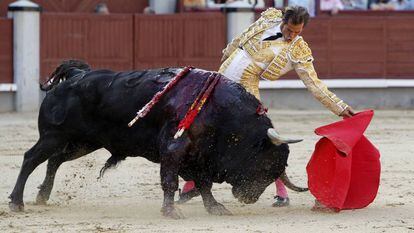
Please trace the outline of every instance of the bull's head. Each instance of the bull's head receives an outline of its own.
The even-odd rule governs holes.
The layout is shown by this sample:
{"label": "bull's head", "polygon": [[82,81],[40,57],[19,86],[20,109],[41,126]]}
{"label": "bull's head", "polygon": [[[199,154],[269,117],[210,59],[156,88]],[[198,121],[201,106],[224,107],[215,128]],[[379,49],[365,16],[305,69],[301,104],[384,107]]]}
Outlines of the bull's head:
{"label": "bull's head", "polygon": [[237,176],[231,183],[233,187],[232,190],[233,195],[241,202],[248,204],[254,203],[258,200],[260,196],[270,184],[284,172],[287,162],[289,151],[287,143],[294,143],[302,141],[302,140],[287,139],[279,136],[273,128],[269,128],[267,132],[268,137],[261,141],[259,146],[260,150],[254,155],[250,156],[247,160],[242,162],[242,166],[243,170],[237,172]]}

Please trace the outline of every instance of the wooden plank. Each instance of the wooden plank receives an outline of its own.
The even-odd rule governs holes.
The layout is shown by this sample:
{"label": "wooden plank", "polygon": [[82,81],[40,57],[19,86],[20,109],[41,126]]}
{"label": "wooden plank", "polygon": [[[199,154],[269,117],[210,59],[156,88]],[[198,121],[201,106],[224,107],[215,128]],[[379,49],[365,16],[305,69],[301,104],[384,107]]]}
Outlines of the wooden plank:
{"label": "wooden plank", "polygon": [[383,17],[373,17],[361,19],[346,17],[348,18],[332,18],[331,23],[332,31],[330,41],[331,39],[331,47],[329,52],[330,56],[331,70],[330,78],[354,78],[358,77],[369,78],[376,78],[384,76],[385,51],[384,46],[384,35],[385,27],[383,23],[384,19]]}
{"label": "wooden plank", "polygon": [[329,53],[328,49],[313,49],[312,47],[312,54],[316,62],[317,61],[322,61],[326,62],[329,61]]}
{"label": "wooden plank", "polygon": [[103,15],[81,14],[47,14],[45,13],[41,15],[41,79],[44,80],[56,67],[62,60],[69,59],[81,59],[92,65],[92,68],[106,68],[116,70],[124,70],[133,68],[133,15]]}
{"label": "wooden plank", "polygon": [[135,15],[135,59],[145,59],[152,58],[155,60],[159,58],[170,58],[172,59],[181,57],[183,52],[183,17],[172,15],[153,15],[149,16],[139,15]]}
{"label": "wooden plank", "polygon": [[310,22],[303,30],[302,35],[305,40],[309,43],[315,41],[322,41],[326,42],[330,39],[329,38],[328,32],[330,27],[330,21],[326,19],[321,19],[315,18],[310,21]]}
{"label": "wooden plank", "polygon": [[43,82],[47,76],[64,60],[69,59],[78,59],[87,60],[87,32],[89,23],[86,16],[79,16],[56,14],[48,14],[41,14],[41,36],[40,55],[41,59],[40,63],[41,67],[40,77]]}
{"label": "wooden plank", "polygon": [[353,62],[357,64],[357,63],[369,61],[370,62],[384,62],[383,53],[383,51],[375,49],[358,49],[350,48],[344,47],[346,48],[336,49],[332,49],[331,54],[331,61],[334,62]]}
{"label": "wooden plank", "polygon": [[207,70],[213,71],[217,71],[221,65],[220,58],[201,58],[197,59],[191,58],[184,58],[179,61],[178,66],[191,66]]}
{"label": "wooden plank", "polygon": [[12,24],[12,19],[0,18],[0,83],[13,83],[13,45]]}
{"label": "wooden plank", "polygon": [[187,14],[183,14],[184,26],[183,37],[184,41],[183,43],[184,47],[183,56],[186,58],[216,58],[220,59],[222,54],[221,51],[226,45],[226,30],[225,19],[224,14],[220,13],[204,13],[201,15],[199,14],[189,13]]}
{"label": "wooden plank", "polygon": [[414,79],[414,62],[402,62],[396,63],[392,62],[388,62],[387,65],[387,73],[388,77],[386,78],[409,78]]}
{"label": "wooden plank", "polygon": [[[401,30],[393,29],[388,28],[388,36],[387,40],[391,43],[397,42],[400,41],[413,41],[414,39],[414,31],[405,30]],[[413,28],[410,30],[414,30],[414,26]]]}
{"label": "wooden plank", "polygon": [[90,30],[88,30],[89,46],[87,47],[88,51],[88,60],[93,64],[99,64],[99,67],[103,67],[115,70],[129,70],[133,69],[133,15],[107,15],[103,16],[90,17]]}
{"label": "wooden plank", "polygon": [[382,28],[378,28],[378,29],[367,30],[357,29],[341,29],[343,30],[335,29],[333,32],[332,36],[332,40],[338,42],[347,41],[372,42],[370,43],[375,42],[382,41],[383,39],[382,33],[383,29]]}
{"label": "wooden plank", "polygon": [[332,65],[332,73],[331,77],[334,78],[352,78],[350,77],[356,78],[354,77],[363,78],[381,78],[383,74],[382,68],[383,64],[382,62],[355,62],[351,61],[349,62],[333,62]]}
{"label": "wooden plank", "polygon": [[411,54],[413,54],[414,52],[414,37],[413,40],[401,41],[398,40],[393,42],[387,42],[388,51],[391,52],[407,52]]}
{"label": "wooden plank", "polygon": [[220,13],[203,13],[202,15],[191,13],[185,14],[148,16],[140,15],[135,15],[135,58],[135,68],[150,68],[170,66],[185,66],[189,65],[210,70],[217,70],[220,64],[221,52],[226,44],[226,32],[225,17]]}
{"label": "wooden plank", "polygon": [[333,26],[332,29],[332,35],[331,39],[334,41],[354,41],[369,42],[373,43],[374,42],[383,40],[383,25],[381,22],[385,19],[381,18],[372,18],[362,19],[348,18],[344,19],[338,18],[333,18],[331,22]]}
{"label": "wooden plank", "polygon": [[[404,51],[392,52],[388,52],[387,57],[387,62],[392,63],[396,63],[400,62],[405,63],[412,63],[414,68],[414,50],[410,50],[412,51]],[[414,72],[413,75],[414,77]]]}
{"label": "wooden plank", "polygon": [[341,49],[343,48],[357,50],[382,50],[384,45],[383,44],[383,40],[381,37],[381,40],[374,40],[376,41],[367,40],[361,41],[363,40],[356,40],[338,41],[334,41],[332,44],[332,49]]}
{"label": "wooden plank", "polygon": [[178,61],[175,59],[158,59],[156,60],[152,59],[150,60],[142,60],[136,61],[134,69],[136,70],[140,70],[156,68],[171,67],[178,67]]}

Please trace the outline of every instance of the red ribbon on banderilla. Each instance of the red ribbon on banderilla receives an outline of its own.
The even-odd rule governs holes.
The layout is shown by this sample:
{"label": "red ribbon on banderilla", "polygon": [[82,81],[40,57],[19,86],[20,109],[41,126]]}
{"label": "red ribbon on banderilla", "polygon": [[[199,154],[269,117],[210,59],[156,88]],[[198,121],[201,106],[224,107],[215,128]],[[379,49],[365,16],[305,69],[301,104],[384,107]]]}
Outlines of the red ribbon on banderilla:
{"label": "red ribbon on banderilla", "polygon": [[[182,136],[183,132],[189,128],[202,108],[214,89],[220,78],[220,73],[211,73],[198,95],[185,115],[185,116],[180,122],[178,126],[178,130],[174,136],[175,139]],[[139,119],[145,117],[151,109],[161,98],[164,94],[177,84],[180,79],[184,77],[187,73],[191,71],[192,67],[185,67],[182,71],[175,76],[163,89],[155,94],[151,101],[146,104],[142,109],[137,112],[137,116],[127,125],[130,127]]]}
{"label": "red ribbon on banderilla", "polygon": [[138,119],[143,117],[148,114],[148,113],[155,104],[159,101],[162,96],[174,86],[178,83],[178,81],[182,78],[189,72],[194,68],[192,67],[185,67],[182,71],[177,74],[161,91],[157,92],[151,100],[151,101],[146,104],[142,109],[137,112],[137,116],[127,124],[130,128],[133,124],[135,124]]}
{"label": "red ribbon on banderilla", "polygon": [[196,98],[187,112],[185,116],[180,122],[178,126],[178,130],[174,136],[174,139],[176,139],[182,135],[185,130],[189,129],[189,128],[202,108],[214,89],[220,78],[219,74],[217,73],[212,73],[208,78],[203,87]]}

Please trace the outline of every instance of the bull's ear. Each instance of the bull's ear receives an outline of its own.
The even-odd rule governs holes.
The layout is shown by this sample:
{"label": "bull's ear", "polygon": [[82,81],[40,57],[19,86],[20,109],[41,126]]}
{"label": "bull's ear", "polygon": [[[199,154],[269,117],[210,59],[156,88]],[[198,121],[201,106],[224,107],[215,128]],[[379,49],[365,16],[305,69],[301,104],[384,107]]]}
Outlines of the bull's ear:
{"label": "bull's ear", "polygon": [[270,128],[267,130],[267,134],[270,139],[274,145],[280,145],[284,143],[290,144],[288,143],[295,143],[303,141],[303,139],[294,139],[284,138],[278,134],[274,128]]}

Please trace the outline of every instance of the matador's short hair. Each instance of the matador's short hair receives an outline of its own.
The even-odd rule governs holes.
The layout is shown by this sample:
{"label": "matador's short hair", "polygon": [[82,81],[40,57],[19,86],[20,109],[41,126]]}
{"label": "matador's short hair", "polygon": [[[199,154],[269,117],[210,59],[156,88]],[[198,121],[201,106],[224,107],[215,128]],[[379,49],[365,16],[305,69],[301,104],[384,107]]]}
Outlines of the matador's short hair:
{"label": "matador's short hair", "polygon": [[310,17],[308,12],[307,9],[301,6],[288,6],[287,8],[286,6],[283,16],[283,21],[286,25],[289,21],[290,22],[295,25],[301,24],[302,23],[303,23],[305,27],[309,20],[309,16]]}

